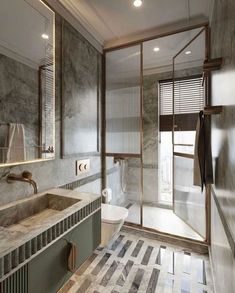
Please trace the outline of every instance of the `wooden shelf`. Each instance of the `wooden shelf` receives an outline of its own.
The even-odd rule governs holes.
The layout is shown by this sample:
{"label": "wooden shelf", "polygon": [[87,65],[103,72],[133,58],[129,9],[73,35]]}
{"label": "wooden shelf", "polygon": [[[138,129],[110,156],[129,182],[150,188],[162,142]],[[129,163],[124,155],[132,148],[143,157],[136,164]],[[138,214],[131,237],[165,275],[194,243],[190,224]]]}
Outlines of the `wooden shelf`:
{"label": "wooden shelf", "polygon": [[205,107],[203,112],[205,116],[206,115],[212,115],[221,114],[222,110],[223,110],[223,106],[207,106],[209,107]]}
{"label": "wooden shelf", "polygon": [[214,59],[205,60],[204,62],[203,69],[204,74],[206,74],[214,70],[218,70],[221,69],[223,62],[223,58],[216,58]]}

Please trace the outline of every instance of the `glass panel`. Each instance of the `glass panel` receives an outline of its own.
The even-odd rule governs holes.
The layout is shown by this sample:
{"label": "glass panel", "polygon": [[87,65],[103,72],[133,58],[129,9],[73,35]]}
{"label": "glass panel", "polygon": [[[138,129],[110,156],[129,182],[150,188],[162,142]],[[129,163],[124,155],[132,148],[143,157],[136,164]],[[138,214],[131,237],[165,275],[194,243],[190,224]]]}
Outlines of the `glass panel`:
{"label": "glass panel", "polygon": [[134,158],[120,158],[106,157],[107,179],[107,186],[112,189],[112,199],[111,204],[126,207],[129,211],[129,215],[126,221],[131,223],[140,224],[140,214],[141,190],[141,160]]}
{"label": "glass panel", "polygon": [[[204,89],[201,78],[203,71],[203,63],[205,59],[205,30],[198,35],[202,28],[188,32],[188,46],[183,48],[174,60],[174,81],[173,86],[174,96],[174,133],[173,131],[174,152],[186,154],[185,157],[174,155],[174,171],[173,169],[174,179],[173,195],[174,201],[174,213],[186,223],[190,227],[195,234],[194,239],[204,240],[206,236],[206,218],[205,191],[201,193],[201,187],[193,185],[194,160],[193,160],[197,120],[199,111],[203,110],[205,98],[204,93]],[[191,158],[186,156],[191,154]],[[197,34],[197,38],[193,39]]]}
{"label": "glass panel", "polygon": [[140,45],[114,51],[106,54],[106,153],[123,153],[127,154],[131,153],[140,154],[140,94]]}
{"label": "glass panel", "polygon": [[170,205],[172,205],[172,133],[171,131],[167,132],[162,132],[160,133],[159,150],[159,158],[160,162],[159,167],[159,202],[164,203]]}
{"label": "glass panel", "polygon": [[205,190],[202,194],[200,186],[193,186],[193,159],[186,158],[174,156],[174,207],[175,213],[198,232],[201,236],[205,237],[206,233],[205,228],[206,215],[205,210]]}
{"label": "glass panel", "polygon": [[[173,84],[174,96],[174,123],[175,127],[174,138],[174,144],[194,144],[195,138],[195,132],[198,114],[200,110],[202,110],[204,106],[204,90],[201,77],[203,73],[203,65],[205,58],[205,32],[203,32],[182,51],[174,60],[174,77],[175,79]],[[189,42],[203,29],[201,28],[190,31],[188,31],[185,40],[185,45]]]}

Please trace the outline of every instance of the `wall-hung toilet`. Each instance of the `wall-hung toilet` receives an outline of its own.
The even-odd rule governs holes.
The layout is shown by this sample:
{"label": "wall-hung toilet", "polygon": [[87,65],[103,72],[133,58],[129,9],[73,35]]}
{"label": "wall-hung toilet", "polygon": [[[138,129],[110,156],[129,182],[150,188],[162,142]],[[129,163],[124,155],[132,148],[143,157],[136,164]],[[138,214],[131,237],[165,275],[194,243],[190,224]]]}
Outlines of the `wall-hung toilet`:
{"label": "wall-hung toilet", "polygon": [[124,222],[128,215],[128,209],[121,207],[108,204],[102,204],[101,209],[102,226],[101,229],[101,246],[106,246],[110,241],[120,230]]}

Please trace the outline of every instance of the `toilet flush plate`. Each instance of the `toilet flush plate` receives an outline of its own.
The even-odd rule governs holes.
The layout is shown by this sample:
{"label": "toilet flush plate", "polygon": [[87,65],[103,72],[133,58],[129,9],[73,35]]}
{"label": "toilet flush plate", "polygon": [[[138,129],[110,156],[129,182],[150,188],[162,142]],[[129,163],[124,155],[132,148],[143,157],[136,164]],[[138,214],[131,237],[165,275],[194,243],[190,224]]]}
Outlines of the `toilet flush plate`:
{"label": "toilet flush plate", "polygon": [[86,159],[84,160],[80,160],[76,161],[76,175],[79,175],[84,173],[88,173],[90,170],[90,159]]}

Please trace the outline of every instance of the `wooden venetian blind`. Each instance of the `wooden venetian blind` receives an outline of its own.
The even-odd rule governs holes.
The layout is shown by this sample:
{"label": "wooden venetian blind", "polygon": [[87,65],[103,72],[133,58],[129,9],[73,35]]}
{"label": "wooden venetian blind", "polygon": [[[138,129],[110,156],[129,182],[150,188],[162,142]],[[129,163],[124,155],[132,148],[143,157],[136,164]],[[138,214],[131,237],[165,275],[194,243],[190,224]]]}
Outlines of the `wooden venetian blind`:
{"label": "wooden venetian blind", "polygon": [[[204,109],[204,88],[202,85],[202,76],[194,76],[175,80],[174,87],[175,96],[174,99],[174,112],[176,119],[182,130],[193,130],[195,127],[197,116],[200,110]],[[160,119],[160,130],[165,131],[172,130],[173,101],[173,80],[167,80],[159,82]]]}

